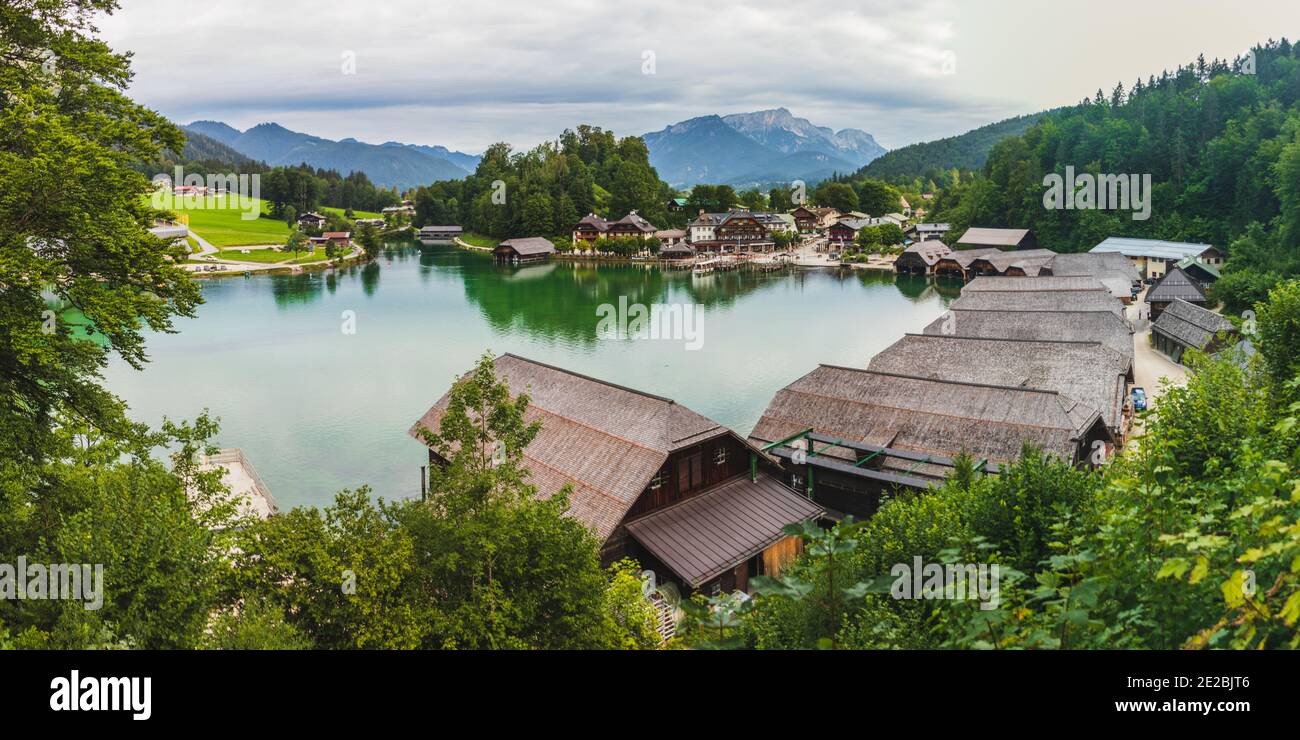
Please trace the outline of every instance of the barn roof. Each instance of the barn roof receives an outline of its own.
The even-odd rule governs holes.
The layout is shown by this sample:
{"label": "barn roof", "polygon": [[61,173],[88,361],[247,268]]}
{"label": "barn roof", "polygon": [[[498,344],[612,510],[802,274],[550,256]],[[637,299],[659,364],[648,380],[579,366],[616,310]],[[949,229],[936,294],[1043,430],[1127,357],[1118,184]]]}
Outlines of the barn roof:
{"label": "barn roof", "polygon": [[956,243],[960,245],[968,245],[1006,247],[1016,247],[1030,234],[1028,229],[1014,229],[971,227],[965,232]]}
{"label": "barn roof", "polygon": [[1115,298],[1127,298],[1131,296],[1132,282],[1118,274],[1094,276],[1085,275],[1069,276],[1045,275],[1039,272],[1035,275],[1021,276],[981,276],[976,278],[963,289],[967,291],[1066,291],[1107,289]]}
{"label": "barn roof", "polygon": [[1182,269],[1175,266],[1170,269],[1150,291],[1146,297],[1147,303],[1166,302],[1180,299],[1191,302],[1204,303],[1206,299],[1203,291],[1198,282],[1189,277]]}
{"label": "barn roof", "polygon": [[966,292],[949,306],[954,309],[1030,311],[1079,311],[1106,310],[1122,316],[1122,304],[1103,287],[1096,290],[1054,291],[972,291]]}
{"label": "barn roof", "polygon": [[1235,332],[1235,326],[1228,320],[1220,315],[1180,299],[1175,298],[1164,310],[1153,325],[1152,330],[1170,337],[1184,346],[1204,349],[1218,332]]}
{"label": "barn roof", "polygon": [[952,254],[952,250],[938,239],[916,242],[907,248],[900,257],[904,255],[913,255],[928,265],[932,266],[942,258]]}
{"label": "barn roof", "polygon": [[1141,276],[1126,256],[1119,252],[1089,252],[1083,253],[1057,254],[1046,266],[1046,271],[1055,276],[1072,276],[1081,275],[1104,276],[1119,274],[1128,279],[1130,283],[1139,280]]}
{"label": "barn roof", "polygon": [[924,334],[959,334],[963,336],[1034,340],[1096,341],[1130,358],[1134,355],[1132,329],[1126,320],[1110,310],[1070,311],[971,310],[953,309],[924,328]]}
{"label": "barn roof", "polygon": [[552,253],[556,251],[554,245],[547,239],[540,237],[526,237],[510,239],[500,242],[496,248],[507,247],[512,249],[521,256]]}
{"label": "barn roof", "polygon": [[980,383],[1055,391],[1100,412],[1109,427],[1119,428],[1125,392],[1125,383],[1132,367],[1132,358],[1094,341],[1033,340],[920,334],[908,334],[871,359],[868,369],[878,371],[969,383]]}
{"label": "barn roof", "polygon": [[951,250],[949,254],[943,256],[940,259],[955,261],[963,270],[967,269],[976,259],[979,259],[989,254],[1002,251],[994,247],[987,248],[960,250]]}
{"label": "barn roof", "polygon": [[760,475],[757,480],[741,477],[712,490],[627,522],[628,533],[665,565],[696,588],[749,559],[785,536],[782,530],[783,526],[823,516],[825,509],[767,475]]}
{"label": "barn roof", "polygon": [[977,457],[1005,463],[1016,459],[1027,441],[1048,452],[1073,461],[1084,437],[1096,425],[1103,423],[1099,412],[1054,391],[943,380],[826,365],[821,366],[777,392],[749,436],[756,443],[769,444],[808,429],[839,439],[949,457],[965,451]]}
{"label": "barn roof", "polygon": [[[525,417],[527,422],[540,421],[542,426],[535,439],[523,451],[524,466],[530,471],[529,481],[545,499],[567,484],[573,484],[569,514],[591,527],[602,540],[609,537],[672,451],[730,432],[727,428],[669,399],[642,392],[507,353],[495,359],[496,375],[508,384],[512,398],[526,392],[531,398]],[[451,392],[446,393],[414,424],[409,434],[423,442],[418,432],[421,426],[437,431]]]}
{"label": "barn roof", "polygon": [[975,260],[988,262],[998,273],[1002,273],[1011,267],[1040,267],[1048,262],[1056,256],[1055,252],[1045,249],[1029,249],[1031,250],[1008,251],[996,250],[985,253]]}

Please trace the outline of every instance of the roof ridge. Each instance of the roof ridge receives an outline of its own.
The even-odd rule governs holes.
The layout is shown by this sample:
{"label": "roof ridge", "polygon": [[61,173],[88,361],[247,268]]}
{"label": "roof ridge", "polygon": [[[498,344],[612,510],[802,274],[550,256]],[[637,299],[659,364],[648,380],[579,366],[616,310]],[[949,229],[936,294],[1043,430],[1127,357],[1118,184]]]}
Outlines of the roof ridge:
{"label": "roof ridge", "polygon": [[1034,388],[1030,388],[964,381],[947,380],[907,374],[834,365],[822,363],[818,366],[829,368],[890,377],[913,379],[922,381],[974,387],[989,388],[1022,392],[1029,392],[1046,394],[1056,396],[1062,395],[1057,391]]}
{"label": "roof ridge", "polygon": [[[1002,341],[1009,342],[1042,343],[1087,344],[1105,346],[1100,340],[1041,339],[1030,338],[994,337],[967,335],[928,334],[924,333],[906,332],[905,337],[911,336],[932,339],[965,339],[985,341]],[[1108,311],[1103,313],[1112,313]]]}
{"label": "roof ridge", "polygon": [[671,405],[675,405],[676,401],[672,399],[625,386],[605,380],[532,359],[507,351],[498,357],[509,357],[565,374],[645,397],[664,402]]}

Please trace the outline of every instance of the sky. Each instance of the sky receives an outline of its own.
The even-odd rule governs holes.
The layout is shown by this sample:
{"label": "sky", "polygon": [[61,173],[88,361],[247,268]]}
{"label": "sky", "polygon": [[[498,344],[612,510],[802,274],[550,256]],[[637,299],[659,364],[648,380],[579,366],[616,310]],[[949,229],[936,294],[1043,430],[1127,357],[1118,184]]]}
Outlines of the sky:
{"label": "sky", "polygon": [[1230,59],[1266,38],[1300,38],[1300,1],[1256,0],[1246,4],[1204,0],[1093,0],[1081,4],[1031,0],[531,0],[352,0],[224,0],[218,3],[177,3],[172,0],[124,0],[117,13],[97,20],[101,38],[116,50],[133,52],[132,97],[179,123],[211,118],[243,129],[268,121],[322,137],[439,145],[476,154],[498,140],[523,149],[557,137],[562,130],[586,122],[624,135],[645,133],[688,118],[783,107],[822,126],[863,129],[887,148],[953,135],[1008,117],[1062,105],[1193,60],[1199,53]]}

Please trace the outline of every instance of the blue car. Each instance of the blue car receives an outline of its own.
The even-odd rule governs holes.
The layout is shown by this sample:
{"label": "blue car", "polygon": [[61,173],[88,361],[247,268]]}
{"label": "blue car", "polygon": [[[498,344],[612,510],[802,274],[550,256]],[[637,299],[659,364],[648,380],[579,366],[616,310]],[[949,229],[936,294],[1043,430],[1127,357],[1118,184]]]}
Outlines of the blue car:
{"label": "blue car", "polygon": [[1131,391],[1131,400],[1134,411],[1144,411],[1147,407],[1147,398],[1144,388],[1140,387],[1134,387]]}

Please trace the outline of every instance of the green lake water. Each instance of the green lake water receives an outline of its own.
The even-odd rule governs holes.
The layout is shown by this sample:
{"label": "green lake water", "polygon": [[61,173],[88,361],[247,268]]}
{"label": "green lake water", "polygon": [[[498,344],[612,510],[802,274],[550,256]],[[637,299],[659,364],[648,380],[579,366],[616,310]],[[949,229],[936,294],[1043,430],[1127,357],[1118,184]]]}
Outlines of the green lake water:
{"label": "green lake water", "polygon": [[[424,448],[406,435],[409,427],[485,351],[510,352],[673,399],[746,435],[776,391],[821,363],[864,367],[874,353],[939,317],[958,289],[940,291],[929,281],[873,271],[798,270],[779,273],[733,272],[700,277],[645,266],[554,263],[515,268],[495,266],[487,255],[451,247],[393,247],[375,262],[338,271],[205,280],[197,318],[177,321],[178,333],[149,335],[150,364],[141,372],[114,360],[106,373],[108,387],[128,402],[135,418],[155,425],[164,417],[189,420],[206,407],[221,420],[220,446],[242,448],[282,508],[327,503],[339,489],[368,484],[384,498],[417,496]],[[704,311],[702,348],[690,352],[682,340],[597,339],[597,306],[617,303],[622,295],[632,304],[697,304]],[[342,331],[348,315],[355,318],[355,334]]]}

